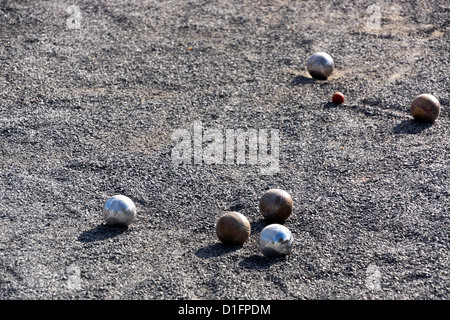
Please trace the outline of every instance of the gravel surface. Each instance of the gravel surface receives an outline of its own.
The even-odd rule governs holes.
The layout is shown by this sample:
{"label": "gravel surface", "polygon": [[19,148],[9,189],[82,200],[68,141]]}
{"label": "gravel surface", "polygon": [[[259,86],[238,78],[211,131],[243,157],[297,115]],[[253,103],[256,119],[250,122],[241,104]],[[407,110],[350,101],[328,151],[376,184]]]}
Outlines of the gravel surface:
{"label": "gravel surface", "polygon": [[[92,0],[86,1],[0,0],[0,299],[121,299],[182,300],[263,299],[272,300],[339,299],[449,299],[450,137],[449,89],[450,59],[450,6],[447,0],[413,1],[292,1],[276,0],[156,1]],[[277,171],[264,172],[263,160],[238,162],[194,162],[194,156],[185,158],[189,163],[173,163],[174,151],[180,142],[173,137],[177,131],[194,138],[199,125],[206,138],[208,132],[224,137],[227,131],[258,132],[279,133],[279,153],[272,147]],[[293,253],[281,258],[265,258],[258,249],[258,233],[267,225],[258,210],[259,197],[270,188],[282,188],[292,195],[295,210],[285,223],[295,238]],[[251,221],[251,236],[243,246],[222,246],[215,233],[216,220],[226,211],[239,211]],[[136,221],[127,228],[106,227],[101,212],[106,199],[115,194],[127,195],[135,202],[138,212]],[[442,106],[440,118],[432,125],[413,122],[409,112],[410,102],[421,93],[435,94]],[[311,53],[325,51],[333,57],[336,68],[328,81],[313,80],[306,71],[306,62]],[[334,91],[342,91],[347,99],[341,106],[329,102]]]}

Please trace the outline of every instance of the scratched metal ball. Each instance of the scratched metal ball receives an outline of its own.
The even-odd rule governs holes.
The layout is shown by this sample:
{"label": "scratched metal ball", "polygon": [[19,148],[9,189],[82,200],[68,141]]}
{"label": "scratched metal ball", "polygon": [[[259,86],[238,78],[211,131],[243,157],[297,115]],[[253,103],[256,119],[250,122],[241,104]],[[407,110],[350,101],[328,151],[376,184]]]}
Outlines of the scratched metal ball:
{"label": "scratched metal ball", "polygon": [[104,206],[103,211],[103,216],[105,221],[107,225],[117,227],[122,227],[129,226],[134,220],[136,216],[136,207],[133,201],[129,198],[123,195],[115,195],[107,200]]}
{"label": "scratched metal ball", "polygon": [[307,70],[310,75],[314,78],[320,80],[326,80],[330,76],[334,69],[334,62],[331,56],[324,52],[319,52],[312,55],[309,59],[307,63]]}
{"label": "scratched metal ball", "polygon": [[259,206],[260,212],[265,219],[272,222],[282,222],[286,220],[292,213],[293,209],[293,202],[292,198],[289,193],[283,190],[279,189],[270,189],[264,193],[260,199]]}
{"label": "scratched metal ball", "polygon": [[286,255],[290,254],[292,250],[294,240],[291,231],[286,227],[282,225],[278,224],[270,224],[263,229],[260,234],[259,240],[259,244],[260,250],[262,254],[268,257],[272,257]]}
{"label": "scratched metal ball", "polygon": [[250,236],[251,230],[251,226],[247,218],[242,214],[238,212],[225,212],[218,220],[216,226],[216,233],[220,241],[225,244],[230,245],[242,245]]}
{"label": "scratched metal ball", "polygon": [[439,117],[440,111],[440,104],[437,98],[430,94],[421,94],[414,99],[411,104],[410,110],[413,117],[416,121],[428,123],[432,123]]}

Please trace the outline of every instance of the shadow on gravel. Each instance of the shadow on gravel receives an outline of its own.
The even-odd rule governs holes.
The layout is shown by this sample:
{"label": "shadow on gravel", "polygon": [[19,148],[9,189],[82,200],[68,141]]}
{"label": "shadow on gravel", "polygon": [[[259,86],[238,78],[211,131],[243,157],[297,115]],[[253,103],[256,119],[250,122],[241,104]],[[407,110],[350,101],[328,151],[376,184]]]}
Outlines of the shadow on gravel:
{"label": "shadow on gravel", "polygon": [[287,258],[285,256],[279,257],[267,257],[260,255],[255,254],[253,255],[248,257],[242,260],[239,264],[239,266],[248,269],[252,269],[257,270],[266,269],[273,265],[274,264],[281,261],[283,261]]}
{"label": "shadow on gravel", "polygon": [[[194,253],[197,257],[205,259],[217,257],[232,252],[236,251],[242,248],[243,246],[226,245],[222,243],[219,242],[212,244],[199,249]],[[258,233],[268,224],[264,219],[259,221],[251,223],[251,236],[256,233]]]}
{"label": "shadow on gravel", "polygon": [[261,220],[259,221],[258,221],[250,223],[251,227],[251,235],[253,235],[261,232],[263,228],[270,224],[265,220]]}
{"label": "shadow on gravel", "polygon": [[297,86],[298,85],[302,85],[311,84],[317,81],[315,79],[306,77],[302,75],[298,75],[300,76],[296,76],[291,82],[291,85]]}
{"label": "shadow on gravel", "polygon": [[341,105],[337,104],[336,104],[332,102],[329,102],[324,105],[324,109],[327,109],[336,108]]}
{"label": "shadow on gravel", "polygon": [[126,231],[129,228],[125,227],[116,228],[114,227],[110,227],[105,224],[101,224],[96,227],[89,230],[85,231],[79,235],[78,240],[78,241],[86,243],[90,242],[103,240],[111,238],[119,235]]}
{"label": "shadow on gravel", "polygon": [[243,246],[231,246],[225,245],[221,243],[215,243],[199,249],[195,252],[196,256],[200,258],[206,259],[220,256],[240,249]]}
{"label": "shadow on gravel", "polygon": [[426,123],[422,123],[412,120],[405,120],[393,127],[393,133],[396,134],[417,134],[431,127],[432,125],[433,124]]}

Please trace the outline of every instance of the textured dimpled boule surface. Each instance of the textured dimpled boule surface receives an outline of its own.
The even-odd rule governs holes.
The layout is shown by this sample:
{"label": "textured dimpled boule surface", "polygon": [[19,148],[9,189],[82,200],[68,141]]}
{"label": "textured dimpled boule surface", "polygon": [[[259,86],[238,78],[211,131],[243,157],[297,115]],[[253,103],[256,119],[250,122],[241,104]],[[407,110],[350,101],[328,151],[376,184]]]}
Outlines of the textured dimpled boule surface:
{"label": "textured dimpled boule surface", "polygon": [[433,123],[439,117],[440,113],[440,107],[441,109],[440,103],[437,98],[430,94],[421,94],[414,99],[411,104],[411,109],[410,107],[411,114],[416,121],[420,122],[429,123]]}
{"label": "textured dimpled boule surface", "polygon": [[289,193],[283,190],[279,189],[270,189],[264,193],[260,200],[259,205],[259,209],[262,216],[267,220],[273,222],[282,222],[286,220],[292,214],[293,206],[293,202],[292,198]]}
{"label": "textured dimpled boule surface", "polygon": [[238,212],[227,212],[219,218],[216,224],[216,233],[220,241],[225,244],[230,245],[242,245],[250,236],[251,230],[251,226],[247,218],[242,214]]}

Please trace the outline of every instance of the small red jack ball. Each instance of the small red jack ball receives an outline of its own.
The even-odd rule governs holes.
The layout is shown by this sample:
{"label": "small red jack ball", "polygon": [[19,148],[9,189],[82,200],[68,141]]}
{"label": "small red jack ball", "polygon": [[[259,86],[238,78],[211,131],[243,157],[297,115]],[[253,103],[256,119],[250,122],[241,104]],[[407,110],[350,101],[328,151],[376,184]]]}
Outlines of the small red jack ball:
{"label": "small red jack ball", "polygon": [[336,104],[340,104],[344,103],[345,99],[345,98],[343,94],[339,92],[335,92],[332,96],[332,102]]}

